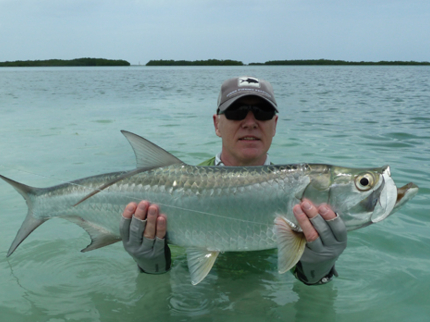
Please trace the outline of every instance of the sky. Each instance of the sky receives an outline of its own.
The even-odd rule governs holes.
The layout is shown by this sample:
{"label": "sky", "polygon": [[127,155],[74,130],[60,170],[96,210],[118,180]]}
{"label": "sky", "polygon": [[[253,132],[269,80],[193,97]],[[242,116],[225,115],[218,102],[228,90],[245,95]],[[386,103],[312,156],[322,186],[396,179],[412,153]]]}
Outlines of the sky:
{"label": "sky", "polygon": [[150,60],[166,59],[183,60],[231,59],[246,63],[274,60],[309,59],[328,59],[352,61],[379,61],[383,60],[420,61],[430,61],[430,0],[245,0],[41,0],[0,0],[0,61],[59,59],[69,59],[88,57],[126,60],[132,64],[145,64]]}

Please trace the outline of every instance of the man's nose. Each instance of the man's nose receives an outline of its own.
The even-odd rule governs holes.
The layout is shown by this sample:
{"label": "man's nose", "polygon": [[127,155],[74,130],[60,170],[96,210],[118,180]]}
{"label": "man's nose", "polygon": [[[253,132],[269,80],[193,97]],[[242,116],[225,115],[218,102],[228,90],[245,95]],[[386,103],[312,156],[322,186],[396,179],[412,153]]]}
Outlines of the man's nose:
{"label": "man's nose", "polygon": [[257,126],[257,122],[254,115],[252,111],[248,111],[247,115],[243,121],[243,125],[246,126]]}

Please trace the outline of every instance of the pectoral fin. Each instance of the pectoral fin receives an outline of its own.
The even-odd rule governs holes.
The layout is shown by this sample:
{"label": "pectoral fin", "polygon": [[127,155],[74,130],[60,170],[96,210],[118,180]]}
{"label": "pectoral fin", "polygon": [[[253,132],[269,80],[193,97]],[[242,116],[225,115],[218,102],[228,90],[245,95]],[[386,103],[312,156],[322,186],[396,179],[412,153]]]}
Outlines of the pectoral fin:
{"label": "pectoral fin", "polygon": [[277,238],[278,250],[278,270],[280,274],[282,274],[291,269],[300,259],[304,251],[306,243],[306,240],[303,233],[294,231],[291,226],[289,222],[283,217],[280,216],[275,219],[275,233]]}
{"label": "pectoral fin", "polygon": [[210,271],[215,262],[216,259],[219,253],[218,251],[209,251],[205,249],[195,248],[188,248],[187,251],[187,255],[188,265],[191,277],[191,281],[193,285],[200,283],[207,275]]}

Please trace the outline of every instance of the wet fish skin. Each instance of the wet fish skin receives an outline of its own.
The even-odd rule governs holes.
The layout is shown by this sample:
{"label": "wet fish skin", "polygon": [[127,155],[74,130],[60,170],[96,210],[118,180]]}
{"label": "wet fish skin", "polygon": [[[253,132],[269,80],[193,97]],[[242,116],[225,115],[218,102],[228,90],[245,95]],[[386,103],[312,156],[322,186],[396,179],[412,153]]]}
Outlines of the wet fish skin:
{"label": "wet fish skin", "polygon": [[[300,259],[305,243],[304,236],[295,232],[300,231],[291,208],[305,197],[317,203],[326,202],[340,215],[349,230],[357,229],[386,218],[398,204],[403,204],[417,193],[418,189],[413,183],[404,189],[401,199],[397,200],[397,189],[390,175],[389,167],[370,169],[354,169],[318,164],[307,164],[253,167],[200,167],[187,165],[165,151],[146,140],[128,132],[124,132],[135,152],[138,166],[137,170],[99,175],[48,188],[32,188],[0,176],[23,195],[29,207],[29,211],[25,220],[10,248],[7,256],[11,255],[23,240],[42,223],[53,217],[62,217],[79,225],[87,231],[91,238],[91,244],[82,251],[88,251],[119,241],[119,223],[123,209],[131,201],[148,200],[159,205],[161,212],[168,216],[168,242],[187,248],[189,265],[193,284],[200,282],[209,271],[219,252],[269,249],[278,247],[280,243],[291,240],[291,249],[299,249],[280,253],[280,271],[286,271]],[[364,176],[373,183],[361,190],[357,188],[357,180]]]}

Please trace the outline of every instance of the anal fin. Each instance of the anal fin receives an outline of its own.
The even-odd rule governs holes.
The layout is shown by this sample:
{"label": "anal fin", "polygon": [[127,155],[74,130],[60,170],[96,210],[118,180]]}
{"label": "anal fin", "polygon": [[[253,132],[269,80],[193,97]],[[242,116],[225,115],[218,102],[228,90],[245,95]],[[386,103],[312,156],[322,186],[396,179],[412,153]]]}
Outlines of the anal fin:
{"label": "anal fin", "polygon": [[194,286],[199,283],[205,278],[212,268],[219,253],[219,251],[209,251],[205,249],[197,248],[187,248],[187,255],[188,265],[191,277],[191,281]]}
{"label": "anal fin", "polygon": [[278,252],[278,270],[281,275],[291,269],[300,259],[304,251],[306,244],[306,240],[303,233],[294,231],[291,226],[289,222],[283,217],[280,216],[275,218],[275,233],[277,238]]}
{"label": "anal fin", "polygon": [[91,243],[85,248],[80,251],[82,252],[86,252],[100,248],[117,242],[121,240],[120,238],[111,232],[100,226],[94,223],[85,220],[78,216],[71,217],[69,216],[64,218],[78,225],[86,231],[89,235],[91,239]]}

